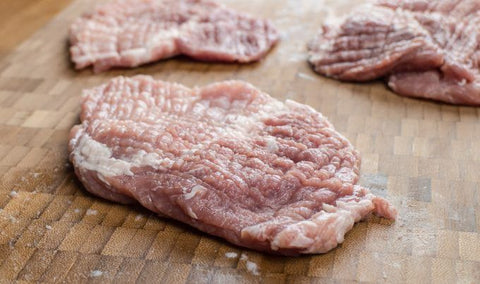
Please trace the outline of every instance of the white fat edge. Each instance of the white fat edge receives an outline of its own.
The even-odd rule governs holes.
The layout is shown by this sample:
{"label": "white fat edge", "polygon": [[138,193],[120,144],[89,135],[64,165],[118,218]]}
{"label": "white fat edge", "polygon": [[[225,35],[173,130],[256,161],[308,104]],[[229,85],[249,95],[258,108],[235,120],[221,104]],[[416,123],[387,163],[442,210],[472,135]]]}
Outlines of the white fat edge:
{"label": "white fat edge", "polygon": [[171,168],[175,162],[175,161],[165,157],[163,158],[157,153],[153,152],[149,153],[143,150],[139,150],[138,152],[131,157],[126,159],[132,164],[132,167],[137,167],[150,166],[156,169],[165,168]]}
{"label": "white fat edge", "polygon": [[[156,153],[148,153],[143,150],[138,151],[135,155],[121,159],[114,158],[113,155],[112,150],[104,144],[94,140],[88,134],[84,133],[84,135],[79,138],[78,145],[74,148],[73,155],[78,167],[84,168],[88,170],[96,171],[100,179],[104,181],[104,177],[108,177],[124,175],[134,175],[130,168],[137,167],[150,166],[157,169],[161,167],[171,167],[174,163],[174,161],[167,158],[162,158]],[[78,137],[73,138],[77,139]]]}
{"label": "white fat edge", "polygon": [[224,114],[226,113],[226,110],[218,107],[217,107],[211,107],[207,109],[206,110],[206,115],[215,121],[222,121],[222,119],[224,119],[229,116]]}
{"label": "white fat edge", "polygon": [[101,173],[100,175],[97,171],[97,178],[102,181],[102,182],[108,186],[112,186],[111,185],[105,178]]}
{"label": "white fat edge", "polygon": [[[89,170],[95,171],[99,174],[105,177],[123,175],[133,175],[130,169],[131,165],[127,162],[112,157],[112,150],[105,145],[92,139],[87,133],[80,137],[77,145],[73,153],[74,159],[77,163],[78,166]],[[73,139],[79,138],[77,137]]]}
{"label": "white fat edge", "polygon": [[169,46],[170,44],[169,53],[174,51],[176,47],[175,40],[175,39],[179,37],[181,33],[180,34],[179,28],[175,27],[167,30],[162,30],[162,32],[161,33],[157,33],[152,37],[150,38],[148,44],[147,42],[148,54],[152,55],[153,49],[158,47],[160,45],[164,48],[166,42],[170,41]]}
{"label": "white fat edge", "polygon": [[215,103],[215,107],[220,109],[225,110],[229,109],[232,103],[230,97],[226,96],[218,96],[220,97],[216,97],[214,101]]}
{"label": "white fat edge", "polygon": [[104,59],[117,58],[119,57],[119,54],[115,51],[111,51],[113,52],[102,53],[96,56],[96,60],[99,61]]}
{"label": "white fat edge", "polygon": [[258,127],[258,123],[265,119],[270,117],[274,114],[279,114],[282,110],[286,110],[285,104],[275,99],[270,102],[261,106],[263,107],[256,113],[250,113],[248,116],[244,115],[229,115],[225,116],[225,121],[229,123],[227,127],[227,131],[224,132],[229,133],[235,137],[241,137],[250,135],[252,130]]}
{"label": "white fat edge", "polygon": [[346,167],[342,167],[334,174],[335,176],[344,182],[353,184],[355,182],[353,182],[356,176],[356,175],[351,168]]}
{"label": "white fat edge", "polygon": [[[289,246],[290,247],[294,247],[303,248],[311,246],[314,242],[315,240],[311,238],[310,238],[303,232],[302,227],[299,226],[295,229],[297,229],[297,233],[295,236],[295,238],[290,241]],[[305,221],[308,222],[310,221]]]}
{"label": "white fat edge", "polygon": [[238,115],[232,116],[234,115],[229,115],[225,118],[228,122],[225,133],[230,133],[235,136],[240,134],[236,132],[238,132],[243,133],[239,135],[249,133],[251,129],[255,128],[258,123],[258,118],[255,114],[251,116]]}
{"label": "white fat edge", "polygon": [[293,235],[296,237],[290,240],[289,245],[290,248],[294,247],[298,248],[309,247],[314,243],[314,239],[308,237],[305,232],[305,228],[314,228],[318,225],[314,222],[309,220],[305,220],[300,222],[294,223],[289,225],[277,234],[270,244],[272,250],[277,250],[281,248],[280,244],[280,240],[284,238],[286,234],[287,235]]}
{"label": "white fat edge", "polygon": [[144,61],[149,57],[149,53],[148,49],[144,47],[139,47],[141,48],[129,49],[121,52],[120,56],[129,58],[134,59],[134,64],[139,64],[139,63]]}
{"label": "white fat edge", "polygon": [[248,100],[244,99],[235,99],[237,100],[233,100],[230,104],[232,109],[242,109],[246,108],[248,104]]}
{"label": "white fat edge", "polygon": [[349,230],[351,230],[355,222],[355,219],[352,212],[351,211],[340,209],[342,210],[338,210],[335,214],[337,214],[336,218],[335,223],[332,227],[335,227],[336,231],[335,229],[336,234],[335,236],[337,243],[343,243],[345,235]]}
{"label": "white fat edge", "polygon": [[364,199],[357,202],[349,202],[337,201],[335,206],[323,204],[323,208],[324,212],[320,212],[313,217],[314,222],[319,224],[331,218],[332,214],[336,216],[334,225],[331,226],[335,228],[335,236],[337,243],[343,243],[345,234],[353,227],[354,223],[360,221],[361,217],[364,217],[359,214],[363,208],[368,208],[373,207],[372,201],[368,199]]}
{"label": "white fat edge", "polygon": [[391,80],[395,77],[393,76],[392,76],[393,78],[390,78],[389,83],[388,81],[388,86],[393,90],[397,89],[396,88],[396,86],[395,82],[394,82]]}
{"label": "white fat edge", "polygon": [[[199,114],[205,113],[213,119],[221,121],[226,124],[218,133],[222,133],[227,137],[232,137],[236,138],[243,137],[248,137],[254,129],[258,127],[258,123],[264,119],[272,116],[272,114],[277,114],[281,111],[286,109],[285,104],[275,99],[261,107],[257,113],[249,113],[249,115],[239,114],[227,114],[225,109],[234,104],[236,108],[244,108],[247,104],[246,100],[241,102],[220,101],[222,107],[210,107],[210,100],[203,99],[198,101],[197,101],[193,107],[193,112]],[[191,153],[191,150],[186,150],[185,153]]]}
{"label": "white fat edge", "polygon": [[205,113],[208,108],[208,106],[209,102],[205,102],[205,100],[201,100],[194,104],[193,105],[191,111],[193,114],[202,115]]}
{"label": "white fat edge", "polygon": [[156,44],[163,41],[177,38],[180,34],[178,27],[173,27],[167,30],[163,29],[161,33],[157,33],[152,37],[150,38],[148,43],[150,47],[151,46],[157,46]]}
{"label": "white fat edge", "polygon": [[376,196],[370,193],[363,197],[364,199],[360,200],[356,202],[352,202],[336,201],[336,204],[339,211],[344,211],[349,213],[354,220],[354,222],[357,222],[361,220],[363,216],[359,213],[363,211],[362,209],[365,208],[370,208],[372,212],[375,208],[375,207],[371,199],[372,199]]}
{"label": "white fat edge", "polygon": [[274,99],[275,100],[264,105],[262,110],[259,115],[266,116],[271,113],[274,112],[285,110],[285,104],[278,100]]}
{"label": "white fat edge", "polygon": [[[80,56],[75,56],[75,58],[71,60],[74,60],[76,64],[77,63],[89,62],[90,63],[95,61],[95,58],[89,54],[86,55]],[[75,46],[76,47],[72,47],[72,50],[74,50],[74,53],[80,53],[75,50],[79,50],[79,48]]]}
{"label": "white fat edge", "polygon": [[192,209],[193,208],[189,207],[187,209],[187,213],[190,217],[194,219],[198,219],[198,217]]}
{"label": "white fat edge", "polygon": [[[307,220],[287,226],[282,232],[287,233],[296,232],[296,238],[290,242],[290,246],[295,247],[303,247],[307,249],[303,253],[312,253],[325,252],[325,248],[323,245],[319,247],[316,243],[317,240],[307,237],[304,230],[308,227],[317,228],[324,226],[328,226],[335,229],[331,239],[325,241],[331,242],[332,247],[326,249],[328,250],[343,242],[346,232],[350,230],[358,219],[356,215],[359,215],[356,209],[371,205],[371,200],[363,200],[352,204],[344,202],[337,202],[337,207],[327,204],[323,204],[323,211],[317,213],[309,220]],[[275,250],[279,248],[278,244],[281,234],[280,234],[271,242],[271,248]],[[333,217],[334,223],[331,223],[331,221]],[[335,245],[332,244],[334,240]]]}
{"label": "white fat edge", "polygon": [[[81,136],[84,131],[84,129],[76,131],[75,135],[69,142],[69,144],[72,149],[76,149],[76,146],[78,142],[78,140]],[[84,92],[83,95],[86,95],[86,92]]]}
{"label": "white fat edge", "polygon": [[335,213],[337,210],[338,209],[334,206],[326,203],[323,203],[322,208],[325,212],[331,213]]}
{"label": "white fat edge", "polygon": [[463,86],[467,84],[467,80],[464,78],[456,84],[460,85],[458,86]]}
{"label": "white fat edge", "polygon": [[192,198],[197,194],[204,191],[205,189],[206,188],[200,185],[195,185],[191,190],[190,192],[186,193],[184,191],[184,197],[187,201],[188,200]]}

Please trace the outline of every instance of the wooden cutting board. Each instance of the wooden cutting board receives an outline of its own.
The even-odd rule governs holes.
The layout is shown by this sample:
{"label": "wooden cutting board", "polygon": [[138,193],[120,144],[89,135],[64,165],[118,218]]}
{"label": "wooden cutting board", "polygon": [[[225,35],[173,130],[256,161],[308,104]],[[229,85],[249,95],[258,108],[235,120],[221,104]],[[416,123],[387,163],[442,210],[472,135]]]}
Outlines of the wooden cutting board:
{"label": "wooden cutting board", "polygon": [[[282,32],[282,40],[263,62],[247,65],[198,63],[185,58],[171,59],[130,70],[117,70],[95,75],[90,70],[74,71],[69,61],[67,39],[68,27],[74,18],[94,7],[94,0],[77,0],[48,24],[0,61],[0,178],[0,282],[15,280],[30,281],[96,282],[221,283],[276,283],[349,282],[480,283],[480,142],[479,108],[454,106],[400,97],[387,90],[383,83],[347,84],[324,78],[313,73],[306,62],[306,44],[327,17],[343,14],[360,1],[308,0],[223,1],[226,5],[271,19]],[[159,79],[179,82],[188,86],[201,85],[227,79],[243,79],[282,100],[291,99],[308,104],[324,114],[361,151],[363,159],[361,184],[392,201],[400,211],[399,219],[393,224],[374,217],[355,226],[342,245],[327,254],[301,257],[277,257],[242,249],[173,221],[160,218],[141,208],[114,204],[88,194],[76,178],[68,161],[67,140],[70,128],[78,122],[81,89],[100,84],[117,75],[150,74]]]}

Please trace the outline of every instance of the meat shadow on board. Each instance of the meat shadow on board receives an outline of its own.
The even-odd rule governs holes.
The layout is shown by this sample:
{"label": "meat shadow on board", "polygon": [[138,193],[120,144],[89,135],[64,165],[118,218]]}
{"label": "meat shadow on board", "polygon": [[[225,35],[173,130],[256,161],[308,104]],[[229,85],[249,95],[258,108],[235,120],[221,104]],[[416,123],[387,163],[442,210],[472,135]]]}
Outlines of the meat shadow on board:
{"label": "meat shadow on board", "polygon": [[[375,100],[378,104],[384,101],[382,97],[390,100],[395,99],[399,102],[405,104],[420,103],[425,106],[426,105],[441,107],[442,110],[447,109],[455,110],[462,109],[476,109],[478,106],[466,104],[460,104],[456,103],[454,104],[436,100],[420,97],[412,97],[401,95],[395,92],[386,84],[388,81],[388,77],[375,79],[368,81],[356,82],[326,77],[312,72],[312,77],[317,77],[324,81],[320,84],[331,84],[337,87],[341,86],[344,88],[355,88],[354,93],[355,96],[359,95],[367,97],[374,95],[380,99]],[[375,94],[370,93],[368,87],[373,88],[373,87],[381,89],[383,91]],[[359,90],[364,88],[368,91],[361,91]],[[472,117],[477,117],[473,112]],[[469,116],[470,112],[464,114]]]}
{"label": "meat shadow on board", "polygon": [[[376,216],[372,213],[368,215],[362,220],[354,225],[352,229],[345,234],[345,239],[343,243],[339,243],[338,246],[325,253],[313,254],[300,254],[290,256],[272,253],[261,252],[234,244],[214,235],[207,234],[193,227],[171,218],[165,217],[155,213],[143,207],[137,202],[129,204],[123,204],[116,202],[110,201],[94,195],[85,189],[81,182],[73,172],[73,166],[69,161],[66,170],[72,170],[71,180],[75,190],[74,195],[87,197],[93,201],[112,206],[120,206],[127,210],[128,212],[143,216],[145,219],[156,218],[164,222],[166,226],[173,226],[174,230],[179,232],[173,236],[171,241],[165,243],[176,243],[178,234],[185,233],[197,238],[199,243],[202,238],[206,238],[215,242],[220,246],[226,246],[235,252],[239,252],[237,258],[237,264],[240,259],[242,253],[252,254],[260,254],[263,260],[269,262],[284,263],[291,260],[298,261],[308,261],[315,257],[320,257],[332,254],[333,256],[337,250],[342,250],[346,243],[353,241],[365,240],[367,236],[367,230],[360,228],[370,223],[385,225],[392,225],[395,221],[386,219]],[[181,253],[188,254],[189,250],[176,250],[175,253]],[[195,257],[202,257],[201,253]],[[177,257],[184,258],[184,257],[177,255]]]}
{"label": "meat shadow on board", "polygon": [[[75,69],[75,63],[70,60],[70,43],[66,39],[65,44],[63,62],[67,62],[68,66],[63,74],[70,78],[82,78],[97,77],[108,79],[122,75],[129,77],[142,74],[151,74],[157,77],[167,76],[173,74],[170,69],[171,65],[175,65],[175,74],[202,74],[206,72],[220,72],[235,75],[238,70],[246,71],[255,69],[262,65],[263,60],[248,63],[228,62],[204,61],[193,59],[185,55],[180,55],[169,58],[161,59],[160,60],[143,64],[134,68],[130,67],[116,67],[100,73],[95,73],[91,67],[80,69]],[[228,79],[234,79],[234,76]],[[275,46],[270,52],[277,47]],[[166,80],[169,81],[168,77]]]}

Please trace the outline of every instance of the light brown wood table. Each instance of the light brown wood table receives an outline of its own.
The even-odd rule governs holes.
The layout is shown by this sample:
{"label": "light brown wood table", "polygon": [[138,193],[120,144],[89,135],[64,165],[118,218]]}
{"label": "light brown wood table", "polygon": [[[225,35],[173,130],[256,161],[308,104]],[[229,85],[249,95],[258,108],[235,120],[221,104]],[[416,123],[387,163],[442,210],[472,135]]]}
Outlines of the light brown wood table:
{"label": "light brown wood table", "polygon": [[[126,282],[191,283],[284,283],[339,282],[480,283],[480,129],[479,108],[455,106],[401,97],[392,93],[380,82],[361,84],[342,83],[315,75],[306,62],[306,43],[317,31],[328,14],[341,14],[362,1],[274,0],[253,1],[225,0],[226,5],[271,19],[282,33],[282,40],[263,62],[248,65],[201,63],[182,58],[166,60],[134,69],[115,70],[95,75],[90,70],[74,71],[69,61],[66,32],[73,19],[92,8],[96,2],[91,0],[75,0],[64,9],[69,0],[8,0],[0,2],[0,209],[0,282],[15,280],[30,281],[64,281],[68,283],[91,281],[117,283],[118,279]],[[150,74],[159,79],[179,82],[188,86],[201,85],[226,79],[247,80],[280,100],[291,99],[308,104],[324,114],[361,151],[363,159],[361,184],[390,199],[399,209],[399,218],[393,225],[376,217],[357,224],[341,246],[327,254],[301,257],[280,257],[244,250],[175,222],[163,219],[137,207],[117,205],[87,194],[76,178],[68,161],[67,146],[69,129],[78,122],[81,89],[103,83],[116,75]],[[260,276],[254,276],[247,268],[242,253],[258,266]],[[49,21],[59,9],[59,14]]]}

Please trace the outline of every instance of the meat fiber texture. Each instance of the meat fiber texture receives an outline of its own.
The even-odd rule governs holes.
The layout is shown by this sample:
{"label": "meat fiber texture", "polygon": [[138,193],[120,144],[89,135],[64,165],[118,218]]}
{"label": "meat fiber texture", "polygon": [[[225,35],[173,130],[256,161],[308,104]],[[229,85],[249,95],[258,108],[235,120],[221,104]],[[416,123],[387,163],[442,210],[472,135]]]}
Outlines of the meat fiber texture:
{"label": "meat fiber texture", "polygon": [[114,0],[106,4],[99,6],[91,13],[78,18],[70,27],[71,58],[78,70],[93,65],[94,71],[99,72],[107,70],[113,67],[133,67],[182,54],[198,60],[209,61],[237,62],[244,63],[260,60],[280,38],[277,31],[269,21],[257,19],[207,0]]}
{"label": "meat fiber texture", "polygon": [[337,22],[324,25],[321,31],[309,45],[309,61],[317,73],[334,78],[347,81],[366,81],[378,78],[385,78],[393,91],[401,95],[436,100],[453,104],[480,105],[480,77],[479,73],[480,55],[479,43],[480,39],[480,0],[438,0],[434,1],[420,0],[380,0],[360,6],[349,15]]}
{"label": "meat fiber texture", "polygon": [[152,211],[188,224],[204,232],[221,237],[237,245],[268,252],[290,255],[327,252],[343,241],[345,233],[357,222],[372,212],[383,217],[394,219],[397,211],[385,200],[375,196],[365,188],[356,184],[359,178],[360,157],[349,142],[319,113],[310,107],[289,100],[283,103],[262,92],[251,85],[240,81],[228,81],[191,89],[178,84],[157,81],[148,76],[138,76],[130,78],[118,77],[105,84],[84,92],[80,123],[71,130],[69,147],[70,157],[77,175],[88,191],[106,199],[122,203],[137,202]]}

